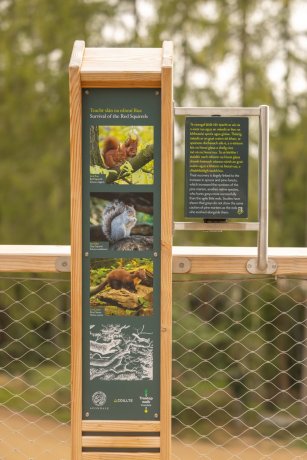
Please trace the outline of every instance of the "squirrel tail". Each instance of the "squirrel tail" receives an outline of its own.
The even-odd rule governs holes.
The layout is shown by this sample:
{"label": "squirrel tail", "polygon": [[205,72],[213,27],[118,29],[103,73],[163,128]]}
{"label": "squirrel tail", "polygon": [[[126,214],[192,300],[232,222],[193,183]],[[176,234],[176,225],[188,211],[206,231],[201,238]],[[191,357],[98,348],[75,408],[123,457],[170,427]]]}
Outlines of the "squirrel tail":
{"label": "squirrel tail", "polygon": [[102,230],[107,239],[112,242],[111,229],[111,224],[113,219],[124,212],[125,210],[125,204],[119,200],[115,200],[111,203],[110,203],[104,208],[102,218]]}
{"label": "squirrel tail", "polygon": [[103,290],[106,285],[107,285],[108,281],[106,279],[104,282],[99,285],[94,287],[90,287],[90,297],[96,294],[102,290]]}

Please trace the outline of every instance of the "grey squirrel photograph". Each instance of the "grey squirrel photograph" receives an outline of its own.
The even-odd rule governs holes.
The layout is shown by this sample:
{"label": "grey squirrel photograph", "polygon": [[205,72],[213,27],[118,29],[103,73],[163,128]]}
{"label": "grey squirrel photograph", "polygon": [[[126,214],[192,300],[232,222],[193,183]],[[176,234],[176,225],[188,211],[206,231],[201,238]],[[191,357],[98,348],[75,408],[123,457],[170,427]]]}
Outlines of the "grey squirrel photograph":
{"label": "grey squirrel photograph", "polygon": [[153,260],[149,258],[136,258],[122,259],[104,258],[102,259],[92,259],[90,269],[90,302],[91,314],[125,316],[147,316],[152,315],[153,309]]}
{"label": "grey squirrel photograph", "polygon": [[135,250],[139,251],[150,250],[153,248],[153,193],[126,193],[94,192],[90,194],[90,235],[91,249],[97,249],[101,248],[110,250],[131,251]]}

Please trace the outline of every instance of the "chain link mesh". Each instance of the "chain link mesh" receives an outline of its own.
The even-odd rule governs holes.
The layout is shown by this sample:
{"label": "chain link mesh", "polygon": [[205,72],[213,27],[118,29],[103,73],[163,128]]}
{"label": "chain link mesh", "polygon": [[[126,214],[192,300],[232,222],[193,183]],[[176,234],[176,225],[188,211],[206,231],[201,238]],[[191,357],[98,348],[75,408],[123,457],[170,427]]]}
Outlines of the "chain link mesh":
{"label": "chain link mesh", "polygon": [[70,456],[70,332],[69,281],[67,276],[57,279],[21,277],[4,277],[0,277],[0,342],[1,346],[0,355],[1,364],[0,379],[0,460],[43,460],[68,460]]}
{"label": "chain link mesh", "polygon": [[173,460],[270,459],[307,459],[307,346],[306,317],[307,281],[303,279],[270,278],[218,279],[199,280],[199,276],[185,281],[182,276],[175,279],[173,319]]}
{"label": "chain link mesh", "polygon": [[[284,459],[307,459],[307,334],[306,330],[307,280],[288,278],[252,278],[234,279],[230,277],[203,280],[196,276],[187,280],[178,275],[174,282],[173,350],[173,460]],[[70,456],[70,332],[69,281],[67,277],[57,279],[21,277],[0,277],[1,370],[0,375],[0,460],[39,459],[68,460]]]}

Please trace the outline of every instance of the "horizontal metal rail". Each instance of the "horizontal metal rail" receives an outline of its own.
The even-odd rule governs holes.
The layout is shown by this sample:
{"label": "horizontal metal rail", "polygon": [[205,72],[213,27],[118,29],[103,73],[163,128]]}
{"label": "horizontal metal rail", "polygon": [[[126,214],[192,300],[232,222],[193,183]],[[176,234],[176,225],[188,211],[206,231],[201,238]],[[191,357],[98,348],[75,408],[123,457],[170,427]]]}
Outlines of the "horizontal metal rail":
{"label": "horizontal metal rail", "polygon": [[200,230],[201,231],[215,232],[230,231],[259,231],[259,223],[257,222],[210,222],[206,223],[198,222],[174,222],[174,231],[179,230],[196,231]]}
{"label": "horizontal metal rail", "polygon": [[260,117],[260,107],[174,107],[174,114],[178,116],[232,116],[230,117],[237,116],[239,117],[244,116],[256,116]]}

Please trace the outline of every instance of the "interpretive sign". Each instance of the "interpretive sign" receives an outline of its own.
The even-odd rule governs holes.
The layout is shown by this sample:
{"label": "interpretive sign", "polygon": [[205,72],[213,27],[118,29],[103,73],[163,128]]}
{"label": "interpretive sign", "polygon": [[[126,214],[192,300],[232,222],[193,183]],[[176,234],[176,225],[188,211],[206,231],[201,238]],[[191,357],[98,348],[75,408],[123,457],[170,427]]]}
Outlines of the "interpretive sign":
{"label": "interpretive sign", "polygon": [[161,91],[156,89],[101,89],[83,89],[82,100],[82,224],[83,246],[82,306],[83,326],[82,414],[84,420],[158,420],[160,416],[160,202]]}
{"label": "interpretive sign", "polygon": [[173,47],[171,42],[164,42],[162,48],[88,48],[82,40],[74,43],[69,67],[71,171],[71,428],[71,460],[94,459],[168,458],[171,448],[171,405],[172,243],[172,144],[173,116],[172,75]]}
{"label": "interpretive sign", "polygon": [[209,220],[248,217],[248,118],[228,117],[187,117],[185,134],[186,160],[185,216],[190,217],[199,217]]}

